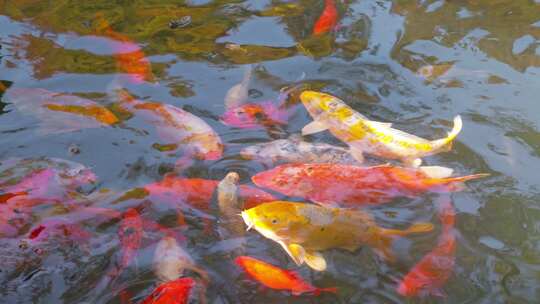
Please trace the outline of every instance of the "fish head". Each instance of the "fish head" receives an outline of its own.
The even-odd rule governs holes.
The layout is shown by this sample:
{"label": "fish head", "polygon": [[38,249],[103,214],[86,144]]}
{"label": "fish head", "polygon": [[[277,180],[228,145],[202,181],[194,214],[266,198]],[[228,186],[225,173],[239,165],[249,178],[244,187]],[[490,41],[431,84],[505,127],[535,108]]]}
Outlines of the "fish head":
{"label": "fish head", "polygon": [[297,225],[307,224],[307,219],[298,212],[297,207],[302,204],[292,202],[280,201],[275,201],[262,204],[247,210],[242,211],[241,215],[249,230],[252,227],[264,236],[275,241],[282,241],[290,238],[292,230]]}
{"label": "fish head", "polygon": [[310,185],[310,181],[307,177],[306,171],[310,168],[306,169],[304,164],[296,164],[292,163],[278,166],[270,170],[264,171],[257,174],[252,177],[252,180],[257,186],[267,188],[291,196],[301,196],[311,189]]}
{"label": "fish head", "polygon": [[319,92],[313,91],[303,91],[300,96],[301,101],[309,113],[313,118],[317,118],[324,114],[331,113],[335,112],[343,103],[342,101],[335,97],[331,95]]}
{"label": "fish head", "polygon": [[224,124],[235,127],[242,128],[252,128],[260,126],[260,122],[265,119],[266,115],[265,110],[262,106],[258,104],[249,103],[236,107],[232,108],[228,110],[222,115],[221,120]]}

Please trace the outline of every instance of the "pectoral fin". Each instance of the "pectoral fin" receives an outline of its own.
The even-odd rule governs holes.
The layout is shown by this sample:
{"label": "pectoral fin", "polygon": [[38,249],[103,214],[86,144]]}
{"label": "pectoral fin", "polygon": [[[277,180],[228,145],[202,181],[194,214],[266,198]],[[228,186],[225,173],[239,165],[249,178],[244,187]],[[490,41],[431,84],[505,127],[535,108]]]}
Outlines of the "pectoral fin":
{"label": "pectoral fin", "polygon": [[302,128],[302,135],[308,135],[324,131],[328,129],[328,125],[319,121],[316,121],[316,120],[306,125]]}
{"label": "pectoral fin", "polygon": [[326,270],[327,266],[327,264],[325,259],[320,252],[305,252],[305,261],[308,266],[317,271],[322,271]]}
{"label": "pectoral fin", "polygon": [[446,178],[451,176],[453,172],[453,169],[445,167],[437,166],[423,166],[419,167],[419,169],[430,178],[440,178],[438,179]]}
{"label": "pectoral fin", "polygon": [[291,244],[289,245],[281,241],[279,242],[278,242],[286,252],[293,260],[298,266],[302,265],[304,263],[305,257],[305,250],[301,245],[295,244]]}

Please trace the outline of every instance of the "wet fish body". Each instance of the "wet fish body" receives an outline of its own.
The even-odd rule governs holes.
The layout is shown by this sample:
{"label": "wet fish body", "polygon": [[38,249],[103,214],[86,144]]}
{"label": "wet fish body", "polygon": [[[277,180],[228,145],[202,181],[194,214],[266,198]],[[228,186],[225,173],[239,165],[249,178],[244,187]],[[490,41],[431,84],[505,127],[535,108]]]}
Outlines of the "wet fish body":
{"label": "wet fish body", "polygon": [[135,257],[141,245],[143,234],[143,221],[136,209],[130,207],[123,215],[123,217],[119,227],[118,234],[122,248],[121,255],[121,270],[129,266]]}
{"label": "wet fish body", "polygon": [[227,110],[222,116],[221,121],[225,124],[233,127],[245,129],[270,128],[278,126],[286,125],[288,120],[288,114],[286,110],[276,105],[271,100],[258,103],[247,103]]}
{"label": "wet fish body", "polygon": [[264,236],[278,243],[293,260],[298,265],[305,263],[314,270],[321,271],[326,269],[326,261],[320,252],[329,249],[338,248],[355,251],[363,244],[367,244],[383,257],[391,262],[395,258],[391,249],[391,243],[395,237],[407,235],[411,233],[427,232],[432,230],[433,226],[428,223],[420,223],[412,225],[406,230],[397,230],[384,228],[377,225],[371,215],[361,210],[356,210],[324,207],[311,204],[280,201],[276,201],[260,205],[242,212],[242,217],[248,228],[252,227]]}
{"label": "wet fish body", "polygon": [[390,123],[380,122],[370,120],[350,107],[344,102],[338,98],[328,94],[312,91],[303,91],[300,97],[302,102],[314,121],[304,127],[302,131],[304,135],[328,130],[339,139],[350,146],[351,152],[357,159],[362,160],[364,152],[385,159],[396,159],[402,161],[405,165],[419,167],[423,157],[450,150],[452,142],[461,130],[462,121],[459,115],[454,118],[454,127],[445,138],[430,141],[393,128]]}
{"label": "wet fish body", "polygon": [[323,205],[350,207],[371,204],[379,204],[388,202],[397,197],[414,197],[426,192],[450,192],[462,190],[464,182],[486,176],[486,174],[478,174],[458,177],[442,178],[430,178],[420,169],[400,167],[385,165],[366,167],[338,164],[285,164],[257,174],[252,177],[252,181],[258,186],[280,192],[288,196],[301,197]]}
{"label": "wet fish body", "polygon": [[240,256],[235,259],[235,263],[239,266],[252,278],[263,285],[272,289],[281,290],[289,290],[294,295],[299,295],[305,293],[313,293],[317,295],[323,292],[337,293],[337,289],[333,287],[331,288],[317,288],[306,282],[294,271],[285,270],[249,256]]}
{"label": "wet fish body", "polygon": [[248,159],[255,159],[269,165],[275,165],[281,163],[328,163],[351,164],[361,164],[349,153],[348,149],[323,143],[312,143],[304,141],[299,137],[289,137],[291,138],[276,140],[271,142],[258,144],[242,149],[240,153],[243,158]]}

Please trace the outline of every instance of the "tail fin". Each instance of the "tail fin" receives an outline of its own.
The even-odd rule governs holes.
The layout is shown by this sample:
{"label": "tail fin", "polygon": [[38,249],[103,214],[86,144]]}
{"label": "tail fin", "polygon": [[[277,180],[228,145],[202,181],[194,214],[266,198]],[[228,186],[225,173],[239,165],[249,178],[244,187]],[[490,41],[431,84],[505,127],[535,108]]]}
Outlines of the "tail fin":
{"label": "tail fin", "polygon": [[321,293],[323,292],[327,292],[336,294],[338,290],[337,287],[328,287],[326,288],[316,288],[314,291],[314,295],[317,296]]}
{"label": "tail fin", "polygon": [[447,187],[447,191],[456,192],[454,191],[459,191],[463,190],[465,181],[466,182],[472,180],[489,176],[491,174],[483,173],[479,173],[481,174],[476,174],[458,177],[447,178],[443,179],[433,179],[433,184],[437,184],[444,185]]}
{"label": "tail fin", "polygon": [[408,228],[404,230],[381,228],[379,228],[379,232],[377,241],[373,247],[376,252],[388,261],[392,262],[396,259],[391,249],[392,243],[395,237],[404,236],[415,233],[419,233],[428,232],[433,230],[433,224],[429,223],[415,223]]}
{"label": "tail fin", "polygon": [[434,151],[435,150],[444,151],[449,151],[452,147],[452,143],[453,141],[457,136],[460,132],[462,128],[462,120],[460,116],[461,115],[459,115],[454,118],[454,124],[453,128],[448,134],[446,138],[431,141],[432,146]]}

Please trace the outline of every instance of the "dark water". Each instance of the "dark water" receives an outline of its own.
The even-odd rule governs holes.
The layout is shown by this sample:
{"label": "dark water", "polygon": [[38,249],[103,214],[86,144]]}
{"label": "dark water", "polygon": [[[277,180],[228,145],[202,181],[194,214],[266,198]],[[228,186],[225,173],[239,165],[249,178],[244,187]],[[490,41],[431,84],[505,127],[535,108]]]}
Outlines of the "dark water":
{"label": "dark water", "polygon": [[[451,167],[461,174],[490,173],[491,177],[470,183],[466,191],[452,194],[457,213],[458,242],[455,271],[444,288],[448,298],[406,299],[395,292],[396,281],[436,244],[438,231],[396,242],[397,264],[386,264],[365,247],[353,254],[338,250],[326,252],[330,270],[319,274],[301,266],[300,273],[316,286],[339,286],[338,295],[292,297],[286,293],[260,289],[233,271],[229,272],[221,247],[205,239],[200,227],[193,224],[187,249],[203,268],[209,269],[215,279],[208,292],[209,303],[536,303],[540,297],[540,185],[538,174],[540,167],[540,3],[530,0],[502,1],[342,1],[338,5],[340,25],[335,33],[318,37],[311,36],[312,27],[323,7],[323,1],[148,1],[0,1],[0,78],[6,86],[39,88],[89,97],[107,106],[106,90],[116,73],[114,59],[105,47],[86,38],[94,33],[91,20],[101,11],[117,32],[123,33],[142,46],[151,63],[158,84],[131,85],[129,90],[140,97],[174,105],[198,115],[217,131],[226,145],[223,160],[196,163],[185,172],[186,176],[220,179],[230,170],[238,170],[244,183],[262,167],[255,162],[240,161],[237,154],[242,146],[271,139],[264,130],[247,131],[224,126],[216,119],[224,110],[223,99],[228,89],[242,79],[244,64],[255,63],[255,73],[249,89],[257,90],[255,102],[275,98],[282,87],[298,82],[336,95],[361,112],[377,120],[394,122],[395,127],[432,139],[444,135],[453,116],[461,113],[465,124],[451,152],[427,158],[426,162]],[[118,290],[127,289],[137,301],[148,295],[156,284],[151,268],[153,247],[151,241],[139,252],[136,265],[128,268],[113,284],[103,287],[102,279],[120,246],[116,238],[117,221],[96,226],[85,222],[85,227],[96,235],[86,246],[46,244],[46,254],[38,257],[19,247],[14,239],[2,240],[0,303],[119,303]],[[135,120],[131,126],[90,129],[57,135],[38,135],[36,119],[15,109],[14,105],[0,103],[0,158],[45,156],[67,159],[91,167],[99,178],[98,187],[122,191],[159,180],[175,159],[153,148],[151,136],[132,131],[146,127]],[[413,221],[428,220],[439,226],[431,194],[420,198],[399,200],[370,210],[382,225],[402,227]],[[279,246],[250,231],[247,243],[247,253],[286,268],[296,268]],[[286,127],[286,133],[295,133],[310,120],[300,105]],[[171,225],[171,209],[146,215],[163,224]],[[330,134],[320,134],[313,139],[338,144]],[[431,65],[435,74],[423,76],[419,72]],[[168,23],[186,16],[185,22],[171,28]],[[72,155],[68,148],[76,144],[81,153]],[[16,258],[22,263],[9,263]]]}

